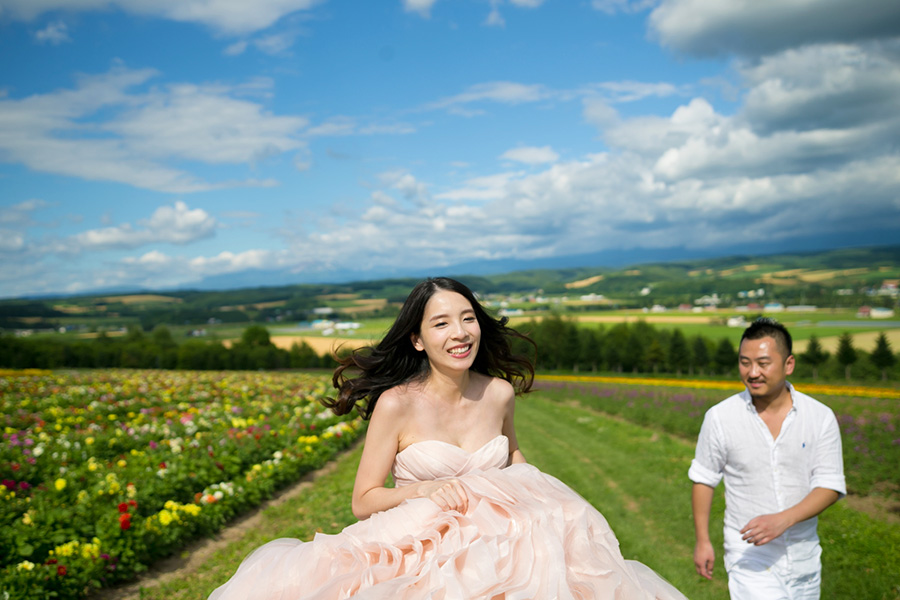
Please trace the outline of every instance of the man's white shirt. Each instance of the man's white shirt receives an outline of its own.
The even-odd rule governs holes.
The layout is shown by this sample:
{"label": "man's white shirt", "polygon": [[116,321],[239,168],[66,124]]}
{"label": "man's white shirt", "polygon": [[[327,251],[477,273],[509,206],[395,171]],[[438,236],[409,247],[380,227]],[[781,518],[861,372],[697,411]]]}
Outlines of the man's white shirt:
{"label": "man's white shirt", "polygon": [[820,551],[816,530],[817,516],[797,524],[778,538],[759,547],[743,541],[740,531],[751,519],[761,515],[780,512],[800,502],[816,487],[835,490],[842,496],[846,495],[840,434],[837,421],[831,408],[787,385],[794,403],[775,439],[759,415],[747,390],[728,398],[709,409],[705,416],[688,476],[693,482],[715,487],[724,477],[726,506],[724,524],[725,568],[747,560],[796,574],[818,570]]}

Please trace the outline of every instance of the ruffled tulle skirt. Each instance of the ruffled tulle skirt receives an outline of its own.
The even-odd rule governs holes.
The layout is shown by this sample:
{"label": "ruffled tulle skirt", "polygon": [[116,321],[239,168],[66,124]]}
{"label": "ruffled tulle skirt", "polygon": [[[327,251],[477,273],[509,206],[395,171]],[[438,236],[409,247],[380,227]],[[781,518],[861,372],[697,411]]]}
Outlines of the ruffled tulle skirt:
{"label": "ruffled tulle skirt", "polygon": [[517,464],[504,469],[493,468],[459,477],[470,499],[467,512],[443,511],[429,499],[414,499],[350,526],[337,535],[319,534],[310,542],[282,538],[263,545],[246,558],[230,581],[212,593],[209,600],[331,600],[343,598],[408,600],[417,599],[451,600],[504,598],[508,600],[685,598],[680,593],[645,565],[622,558],[617,541],[605,518],[579,495],[558,480],[527,464]]}

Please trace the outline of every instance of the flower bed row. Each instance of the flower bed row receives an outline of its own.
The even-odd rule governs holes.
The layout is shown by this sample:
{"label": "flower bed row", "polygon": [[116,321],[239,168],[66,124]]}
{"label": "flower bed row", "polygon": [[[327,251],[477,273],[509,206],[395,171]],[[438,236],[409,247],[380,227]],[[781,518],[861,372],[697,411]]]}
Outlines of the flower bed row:
{"label": "flower bed row", "polygon": [[191,539],[219,531],[231,518],[256,506],[278,489],[320,466],[359,437],[362,427],[358,418],[336,417],[318,402],[330,391],[326,378],[294,373],[225,373],[153,371],[92,371],[67,373],[1,374],[0,381],[2,444],[0,448],[0,598],[83,598],[88,590],[133,578],[156,560],[168,556]]}
{"label": "flower bed row", "polygon": [[[740,382],[677,380],[662,380],[647,378],[607,378],[584,376],[555,376],[539,376],[534,387],[553,396],[559,392],[567,398],[575,397],[582,405],[610,414],[614,414],[641,425],[658,427],[675,434],[696,440],[706,409],[743,388]],[[841,386],[818,386],[811,384],[797,384],[797,390],[812,395],[833,409],[840,425],[846,478],[849,492],[862,495],[877,494],[900,497],[897,475],[900,471],[900,406],[896,399],[896,391],[889,388],[849,388]]]}

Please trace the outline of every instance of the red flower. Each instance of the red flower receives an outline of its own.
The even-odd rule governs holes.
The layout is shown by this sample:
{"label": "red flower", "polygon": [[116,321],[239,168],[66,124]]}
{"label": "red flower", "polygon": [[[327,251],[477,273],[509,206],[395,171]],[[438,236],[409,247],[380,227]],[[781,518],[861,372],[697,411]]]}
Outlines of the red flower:
{"label": "red flower", "polygon": [[136,508],[138,505],[137,501],[136,501],[132,499],[127,501],[128,505],[134,508]]}
{"label": "red flower", "polygon": [[123,502],[118,505],[118,512],[121,513],[127,513],[128,511],[128,504],[125,502]]}
{"label": "red flower", "polygon": [[159,468],[162,469],[166,469],[167,467],[166,463],[164,462],[160,462],[159,464]]}
{"label": "red flower", "polygon": [[66,575],[67,574],[67,570],[66,566],[60,564],[57,568],[57,575],[61,577]]}
{"label": "red flower", "polygon": [[120,523],[120,527],[123,531],[128,530],[131,526],[131,516],[128,512],[123,514],[120,514],[119,519]]}
{"label": "red flower", "polygon": [[48,559],[46,562],[47,565],[51,565],[59,563],[57,559]]}

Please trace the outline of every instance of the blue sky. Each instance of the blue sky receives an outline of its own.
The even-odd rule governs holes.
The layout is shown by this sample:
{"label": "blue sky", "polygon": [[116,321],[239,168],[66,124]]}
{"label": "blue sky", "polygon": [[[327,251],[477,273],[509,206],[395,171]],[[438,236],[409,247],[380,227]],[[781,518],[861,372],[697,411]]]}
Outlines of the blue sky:
{"label": "blue sky", "polygon": [[165,289],[234,282],[332,281],[410,272],[440,274],[456,265],[492,261],[548,261],[574,255],[635,251],[664,260],[669,257],[897,243],[900,218],[900,4],[894,0],[802,0],[710,2],[703,0],[255,0],[0,0],[0,298],[122,288]]}

